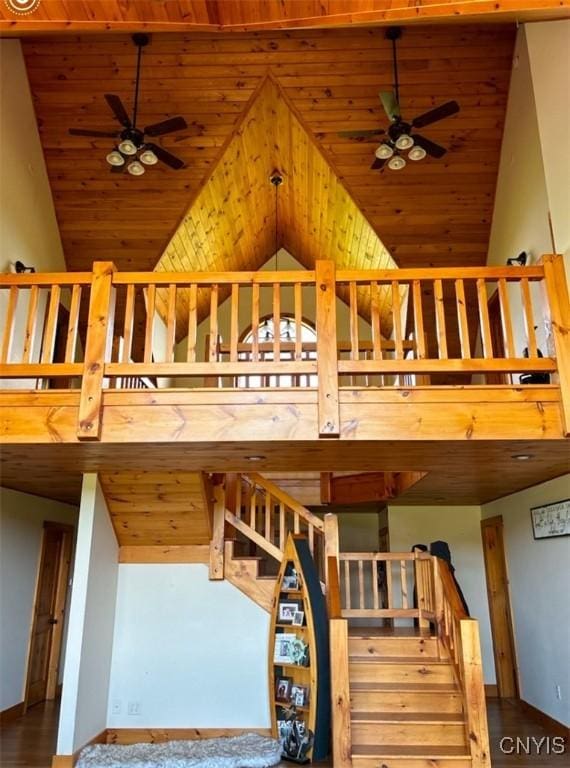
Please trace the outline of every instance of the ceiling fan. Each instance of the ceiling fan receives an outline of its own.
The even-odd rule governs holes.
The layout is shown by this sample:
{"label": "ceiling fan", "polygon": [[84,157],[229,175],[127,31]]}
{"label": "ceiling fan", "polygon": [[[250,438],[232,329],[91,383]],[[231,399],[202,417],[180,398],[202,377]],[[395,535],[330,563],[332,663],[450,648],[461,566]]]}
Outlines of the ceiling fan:
{"label": "ceiling fan", "polygon": [[74,136],[101,137],[115,138],[117,142],[116,147],[105,157],[113,172],[122,172],[126,169],[131,175],[138,176],[145,174],[145,166],[151,166],[161,161],[176,171],[184,167],[183,161],[157,144],[147,141],[145,137],[157,137],[188,128],[184,117],[178,116],[141,128],[137,127],[137,118],[142,50],[149,44],[149,36],[145,34],[133,34],[132,39],[138,49],[133,111],[132,120],[129,116],[120,97],[113,94],[104,94],[104,98],[121,126],[122,130],[108,131],[69,128],[69,134]]}
{"label": "ceiling fan", "polygon": [[381,129],[344,131],[339,133],[340,137],[361,139],[384,135],[386,136],[375,152],[376,158],[370,169],[381,169],[386,165],[393,170],[400,170],[406,166],[406,160],[401,153],[406,151],[408,160],[417,161],[424,159],[428,155],[435,158],[440,158],[446,153],[446,149],[415,132],[415,129],[420,129],[460,112],[457,101],[449,101],[415,118],[409,123],[401,117],[400,108],[397,50],[397,41],[402,35],[401,27],[389,27],[386,32],[386,36],[392,43],[394,79],[394,90],[378,94],[383,107],[391,123],[387,130]]}

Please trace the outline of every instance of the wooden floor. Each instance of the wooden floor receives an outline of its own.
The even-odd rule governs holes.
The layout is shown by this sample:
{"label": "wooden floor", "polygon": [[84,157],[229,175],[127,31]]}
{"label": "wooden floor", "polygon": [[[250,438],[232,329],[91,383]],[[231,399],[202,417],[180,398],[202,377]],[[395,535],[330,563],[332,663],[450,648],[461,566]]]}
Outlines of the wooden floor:
{"label": "wooden floor", "polygon": [[[25,717],[0,726],[0,765],[4,768],[49,768],[52,756],[55,752],[58,705],[50,702],[32,707]],[[493,764],[494,768],[541,768],[545,766],[552,768],[568,766],[568,752],[564,755],[503,755],[499,748],[499,742],[504,736],[517,737],[541,737],[550,735],[544,727],[533,720],[516,702],[507,700],[489,700],[488,705],[489,725]],[[333,768],[332,762],[321,762],[319,768]],[[292,764],[282,763],[283,768]]]}

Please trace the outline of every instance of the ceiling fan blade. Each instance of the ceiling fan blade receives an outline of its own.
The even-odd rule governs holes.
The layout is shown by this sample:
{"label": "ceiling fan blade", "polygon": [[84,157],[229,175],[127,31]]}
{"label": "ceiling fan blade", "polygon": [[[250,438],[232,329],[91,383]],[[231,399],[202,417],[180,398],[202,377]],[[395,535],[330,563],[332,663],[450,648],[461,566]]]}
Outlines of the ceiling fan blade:
{"label": "ceiling fan blade", "polygon": [[373,129],[369,130],[363,130],[343,131],[338,133],[338,137],[349,138],[365,138],[383,134],[385,133],[384,129]]}
{"label": "ceiling fan blade", "polygon": [[103,131],[83,129],[76,129],[70,128],[68,131],[70,135],[77,136],[95,137],[116,138],[117,136],[117,131]]}
{"label": "ceiling fan blade", "polygon": [[455,101],[450,101],[425,113],[414,119],[411,124],[413,128],[422,128],[443,119],[453,115],[460,111],[459,104]]}
{"label": "ceiling fan blade", "polygon": [[152,150],[158,159],[173,169],[178,170],[184,167],[185,163],[179,158],[164,149],[160,146],[153,143],[147,143],[145,148]]}
{"label": "ceiling fan blade", "polygon": [[154,137],[164,135],[176,131],[185,129],[188,127],[184,117],[178,116],[153,124],[144,128],[144,133],[149,136]]}
{"label": "ceiling fan blade", "polygon": [[131,127],[131,122],[127,112],[119,96],[112,94],[104,94],[104,97],[116,118],[124,127],[129,128]]}
{"label": "ceiling fan blade", "polygon": [[382,159],[376,158],[370,167],[371,170],[375,170],[383,168],[385,164],[387,161],[386,159]]}
{"label": "ceiling fan blade", "polygon": [[416,145],[424,149],[429,156],[436,158],[441,158],[446,154],[447,150],[443,147],[419,135],[414,133],[412,137]]}
{"label": "ceiling fan blade", "polygon": [[379,96],[383,107],[389,119],[393,122],[396,118],[400,117],[400,108],[395,95],[391,90],[390,92],[380,92]]}

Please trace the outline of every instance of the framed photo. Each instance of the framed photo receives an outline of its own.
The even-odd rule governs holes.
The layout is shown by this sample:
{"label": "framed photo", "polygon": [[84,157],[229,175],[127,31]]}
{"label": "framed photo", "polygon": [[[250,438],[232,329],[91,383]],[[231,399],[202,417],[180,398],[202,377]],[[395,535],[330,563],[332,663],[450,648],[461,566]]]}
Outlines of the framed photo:
{"label": "framed photo", "polygon": [[283,590],[299,590],[299,580],[297,572],[293,565],[289,565],[286,569],[283,579]]}
{"label": "framed photo", "polygon": [[275,697],[276,701],[285,703],[289,703],[291,698],[292,678],[288,677],[281,676],[276,678],[275,693]]}
{"label": "framed photo", "polygon": [[284,633],[275,635],[274,660],[275,663],[290,664],[294,663],[292,655],[293,651],[293,642],[296,638],[295,634],[289,634]]}
{"label": "framed photo", "polygon": [[294,602],[280,602],[278,610],[278,623],[292,624],[295,615],[298,611],[299,607],[298,603]]}
{"label": "framed photo", "polygon": [[308,687],[300,685],[292,685],[290,693],[290,697],[291,703],[298,707],[305,707],[308,702]]}
{"label": "framed photo", "polygon": [[295,626],[303,626],[304,618],[304,611],[296,610],[293,615],[292,621],[292,625]]}
{"label": "framed photo", "polygon": [[566,499],[561,501],[530,509],[533,531],[533,536],[535,540],[566,536],[570,536],[570,499]]}

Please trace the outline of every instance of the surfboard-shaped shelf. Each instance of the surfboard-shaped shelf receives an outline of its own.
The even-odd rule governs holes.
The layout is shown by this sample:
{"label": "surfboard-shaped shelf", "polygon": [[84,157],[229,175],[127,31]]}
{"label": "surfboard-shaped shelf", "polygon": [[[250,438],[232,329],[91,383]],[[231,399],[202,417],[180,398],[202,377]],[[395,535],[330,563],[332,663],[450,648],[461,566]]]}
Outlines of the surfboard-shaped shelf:
{"label": "surfboard-shaped shelf", "polygon": [[277,580],[270,629],[269,656],[269,694],[273,736],[282,740],[284,750],[282,759],[301,764],[325,758],[329,752],[330,720],[330,682],[328,621],[322,588],[306,537],[290,534],[284,552],[284,556]]}

